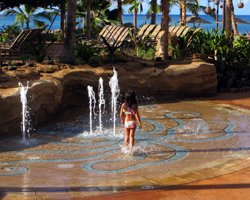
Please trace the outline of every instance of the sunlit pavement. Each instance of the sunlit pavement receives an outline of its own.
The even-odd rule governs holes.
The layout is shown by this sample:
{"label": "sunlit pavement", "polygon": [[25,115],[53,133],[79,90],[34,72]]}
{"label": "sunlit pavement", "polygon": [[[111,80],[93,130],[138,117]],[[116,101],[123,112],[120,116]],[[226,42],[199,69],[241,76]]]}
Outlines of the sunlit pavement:
{"label": "sunlit pavement", "polygon": [[218,95],[217,97],[206,100],[201,99],[159,103],[155,106],[141,106],[140,110],[143,121],[143,129],[137,131],[135,148],[131,151],[122,145],[122,127],[117,127],[115,136],[111,130],[90,136],[87,132],[88,126],[86,119],[78,118],[71,122],[60,123],[37,130],[28,143],[24,143],[17,139],[7,139],[0,142],[1,153],[0,160],[0,197],[5,200],[10,199],[245,199],[249,198],[250,159],[249,154],[250,135],[249,131],[250,121],[250,93]]}

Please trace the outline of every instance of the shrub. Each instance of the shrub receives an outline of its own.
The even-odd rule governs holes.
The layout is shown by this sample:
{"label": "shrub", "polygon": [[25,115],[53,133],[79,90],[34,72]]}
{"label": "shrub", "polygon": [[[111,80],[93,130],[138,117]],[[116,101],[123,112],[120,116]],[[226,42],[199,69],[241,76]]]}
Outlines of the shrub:
{"label": "shrub", "polygon": [[76,57],[80,59],[80,60],[85,62],[88,63],[93,56],[97,55],[101,52],[101,48],[97,47],[96,45],[90,44],[86,42],[77,42],[75,48]]}
{"label": "shrub", "polygon": [[21,32],[21,28],[15,24],[14,25],[2,26],[0,29],[0,42],[7,42],[13,39]]}
{"label": "shrub", "polygon": [[192,42],[194,53],[204,53],[211,57],[213,60],[217,70],[218,86],[219,89],[224,88],[238,88],[248,86],[250,86],[250,42],[239,36],[237,36],[234,38],[228,37],[223,33],[218,32],[214,30],[208,32],[202,31],[195,36]]}

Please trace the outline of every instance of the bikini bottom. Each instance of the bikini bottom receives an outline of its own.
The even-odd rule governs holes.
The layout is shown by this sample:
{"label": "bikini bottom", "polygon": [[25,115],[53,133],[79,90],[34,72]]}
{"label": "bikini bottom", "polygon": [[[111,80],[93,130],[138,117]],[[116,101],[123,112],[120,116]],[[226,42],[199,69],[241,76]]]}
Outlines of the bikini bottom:
{"label": "bikini bottom", "polygon": [[125,128],[136,128],[136,124],[135,121],[125,121],[124,126],[125,124]]}

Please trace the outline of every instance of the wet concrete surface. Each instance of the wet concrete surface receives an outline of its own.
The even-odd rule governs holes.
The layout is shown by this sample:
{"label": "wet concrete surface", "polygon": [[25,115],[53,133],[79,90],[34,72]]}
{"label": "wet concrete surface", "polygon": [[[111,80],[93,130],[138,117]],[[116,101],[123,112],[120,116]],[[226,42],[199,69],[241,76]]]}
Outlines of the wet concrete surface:
{"label": "wet concrete surface", "polygon": [[0,198],[5,200],[14,199],[247,199],[249,192],[250,161],[249,157],[250,143],[250,135],[249,131],[250,113],[246,102],[250,103],[250,94],[241,99],[239,93],[233,100],[222,96],[210,99],[188,100],[160,103],[156,105],[146,105],[139,107],[143,123],[143,129],[138,129],[136,133],[136,144],[131,155],[127,148],[123,146],[123,128],[118,124],[116,135],[111,131],[112,123],[107,122],[105,126],[110,128],[102,133],[95,132],[91,137],[88,133],[88,115],[78,117],[68,121],[56,121],[37,130],[32,134],[30,142],[22,143],[21,138],[6,138],[0,142]]}

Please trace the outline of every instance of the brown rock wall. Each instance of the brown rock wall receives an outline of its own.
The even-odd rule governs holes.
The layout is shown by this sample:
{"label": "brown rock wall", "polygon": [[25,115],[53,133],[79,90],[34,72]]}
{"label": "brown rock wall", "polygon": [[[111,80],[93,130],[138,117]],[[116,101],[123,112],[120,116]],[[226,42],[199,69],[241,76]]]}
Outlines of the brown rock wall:
{"label": "brown rock wall", "polygon": [[[145,67],[133,68],[133,64],[127,64],[115,65],[118,72],[119,83],[122,95],[128,89],[134,89],[138,95],[148,96],[152,96],[157,99],[162,99],[199,96],[210,96],[216,94],[217,78],[215,67],[211,64],[203,62],[195,62],[188,64],[175,64],[161,69],[154,67]],[[71,106],[88,106],[87,85],[93,86],[97,97],[98,81],[101,76],[104,80],[104,87],[106,94],[108,100],[110,91],[108,83],[112,75],[112,67],[102,68],[92,68],[88,66],[73,69],[65,69],[48,74],[44,74],[40,79],[30,83],[30,88],[28,92],[28,102],[31,109],[30,113],[32,120],[32,125],[35,126],[45,121],[50,119],[63,108]],[[8,135],[20,133],[21,111],[20,95],[18,87],[0,89],[0,135]]]}

